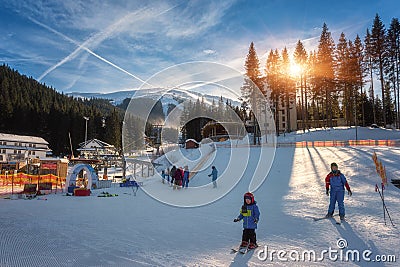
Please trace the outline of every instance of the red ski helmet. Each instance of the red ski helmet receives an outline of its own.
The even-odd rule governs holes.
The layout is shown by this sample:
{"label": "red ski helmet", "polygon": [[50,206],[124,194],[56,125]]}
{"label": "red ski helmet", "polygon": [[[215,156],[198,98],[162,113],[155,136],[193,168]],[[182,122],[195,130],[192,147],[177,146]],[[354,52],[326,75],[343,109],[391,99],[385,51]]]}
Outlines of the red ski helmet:
{"label": "red ski helmet", "polygon": [[254,195],[252,193],[248,192],[244,194],[244,203],[246,199],[250,199],[251,200],[251,204],[255,203],[254,202]]}

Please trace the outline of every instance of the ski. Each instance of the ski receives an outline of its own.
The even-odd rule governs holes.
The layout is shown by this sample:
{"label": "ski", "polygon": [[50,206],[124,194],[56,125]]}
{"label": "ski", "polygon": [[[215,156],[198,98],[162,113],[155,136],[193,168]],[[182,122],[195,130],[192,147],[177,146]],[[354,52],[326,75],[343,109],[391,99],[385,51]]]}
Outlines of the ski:
{"label": "ski", "polygon": [[313,220],[316,221],[327,219],[330,219],[334,217],[334,216],[338,216],[340,215],[336,214],[331,217],[325,217],[327,216],[317,218],[313,217]]}
{"label": "ski", "polygon": [[236,253],[238,252],[242,254],[246,254],[245,253],[247,249],[247,245],[246,247],[233,248],[231,249],[232,253]]}
{"label": "ski", "polygon": [[242,254],[246,254],[248,252],[257,248],[259,246],[257,246],[254,248],[249,248],[247,245],[246,247],[232,248],[231,251],[232,253],[236,253],[238,252]]}
{"label": "ski", "polygon": [[247,254],[246,253],[248,249],[248,247],[242,247],[239,249],[239,253],[243,254]]}
{"label": "ski", "polygon": [[334,217],[338,217],[339,215],[340,214],[336,214],[331,217],[327,217],[313,218],[314,221],[318,221],[326,219],[330,219],[334,220],[337,225],[341,225],[342,222],[345,222],[345,219],[341,219],[339,220]]}

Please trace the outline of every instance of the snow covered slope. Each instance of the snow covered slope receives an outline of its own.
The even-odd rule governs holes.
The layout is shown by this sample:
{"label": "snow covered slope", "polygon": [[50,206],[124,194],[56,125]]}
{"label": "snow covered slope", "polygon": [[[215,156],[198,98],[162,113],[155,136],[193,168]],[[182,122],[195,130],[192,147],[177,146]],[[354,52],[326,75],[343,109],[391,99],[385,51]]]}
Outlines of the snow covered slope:
{"label": "snow covered slope", "polygon": [[[260,247],[246,255],[229,253],[231,248],[239,245],[242,232],[242,224],[232,222],[238,216],[243,200],[243,194],[248,190],[251,178],[257,166],[261,148],[252,148],[247,166],[240,181],[230,192],[215,202],[196,208],[179,208],[164,204],[151,197],[141,190],[134,196],[131,188],[111,187],[107,192],[118,193],[117,197],[101,198],[95,197],[105,189],[95,190],[91,197],[69,197],[59,194],[46,196],[47,200],[10,200],[0,199],[0,266],[338,266],[398,266],[400,254],[399,226],[400,222],[400,190],[389,184],[384,192],[386,204],[392,219],[397,227],[392,227],[389,220],[384,224],[382,202],[374,186],[381,183],[376,171],[371,156],[375,151],[390,175],[397,175],[400,149],[396,147],[336,147],[300,148],[277,148],[274,162],[265,182],[254,193],[261,215],[256,236]],[[346,176],[353,192],[353,197],[345,196],[347,221],[339,225],[329,219],[314,222],[313,218],[325,216],[329,200],[325,193],[324,179],[333,161],[338,163],[340,169]],[[205,188],[205,194],[215,194],[225,190],[224,183],[219,183],[217,189],[213,189],[208,176],[212,164],[223,173],[231,149],[217,146],[216,155],[207,167],[196,175],[197,183]],[[144,188],[152,185],[170,196],[185,199],[189,202],[194,196],[195,179],[188,189],[174,190],[166,184],[161,183],[160,177],[154,177],[144,183]],[[393,254],[398,262],[375,262],[376,256],[386,257],[387,261]],[[310,261],[301,259],[302,255],[312,255],[313,251],[316,256]],[[357,256],[357,251],[361,260],[352,260],[352,255]],[[347,248],[340,250],[338,245],[347,244]],[[232,169],[238,175],[244,170]],[[367,262],[363,255],[372,261]]]}

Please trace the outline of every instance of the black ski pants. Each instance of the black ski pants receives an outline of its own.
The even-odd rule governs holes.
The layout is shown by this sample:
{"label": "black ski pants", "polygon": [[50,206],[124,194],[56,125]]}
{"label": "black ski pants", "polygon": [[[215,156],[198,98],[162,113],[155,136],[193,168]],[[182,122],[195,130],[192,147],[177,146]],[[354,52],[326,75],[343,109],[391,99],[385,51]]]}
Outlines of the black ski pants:
{"label": "black ski pants", "polygon": [[242,241],[244,241],[256,244],[256,236],[255,229],[243,229]]}

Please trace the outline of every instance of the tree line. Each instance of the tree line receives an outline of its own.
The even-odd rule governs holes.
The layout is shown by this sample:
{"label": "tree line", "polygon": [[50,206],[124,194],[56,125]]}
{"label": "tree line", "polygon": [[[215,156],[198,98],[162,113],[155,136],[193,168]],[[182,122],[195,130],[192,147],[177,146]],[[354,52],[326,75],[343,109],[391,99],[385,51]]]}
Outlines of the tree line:
{"label": "tree line", "polygon": [[[297,119],[303,123],[301,128],[305,129],[310,121],[323,121],[325,126],[332,127],[334,119],[342,118],[348,126],[352,125],[367,126],[374,123],[385,127],[389,125],[399,128],[400,124],[399,112],[400,108],[400,24],[398,18],[393,18],[388,29],[385,26],[378,14],[376,14],[371,29],[367,29],[364,37],[356,36],[354,40],[349,40],[342,31],[337,44],[333,39],[332,34],[324,22],[317,49],[307,52],[302,41],[298,40],[291,60],[286,47],[281,50],[271,49],[268,54],[264,67],[262,71],[253,41],[250,45],[248,54],[245,62],[246,79],[241,89],[242,93],[242,106],[248,109],[249,105],[257,106],[256,100],[251,97],[256,85],[271,104],[271,108],[275,118],[275,122],[279,122],[278,112],[282,111],[289,115],[290,106],[296,100]],[[284,131],[291,131],[289,122]]]}
{"label": "tree line", "polygon": [[76,98],[59,93],[53,88],[40,83],[31,77],[26,76],[4,64],[0,68],[0,132],[14,134],[38,136],[43,138],[48,141],[54,155],[71,155],[69,135],[71,136],[71,141],[75,156],[77,155],[76,149],[80,143],[84,142],[86,121],[83,117],[89,117],[87,135],[88,139],[97,138],[113,145],[119,150],[121,147],[121,131],[123,114],[122,110],[110,104],[109,100],[99,99],[84,99]]}

